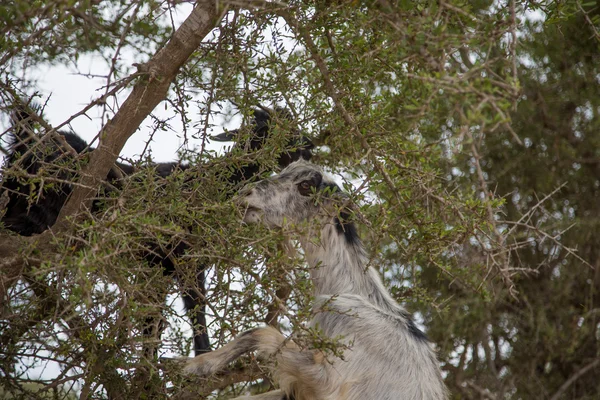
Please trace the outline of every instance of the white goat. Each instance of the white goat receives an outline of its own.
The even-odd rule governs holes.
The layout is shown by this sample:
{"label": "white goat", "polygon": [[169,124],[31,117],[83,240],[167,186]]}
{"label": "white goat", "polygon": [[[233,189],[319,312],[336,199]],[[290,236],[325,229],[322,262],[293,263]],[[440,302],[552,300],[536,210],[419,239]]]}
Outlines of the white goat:
{"label": "white goat", "polygon": [[278,175],[243,190],[240,196],[246,207],[244,222],[262,222],[271,227],[293,228],[307,222],[309,229],[296,230],[310,268],[316,300],[310,325],[329,338],[343,337],[344,349],[343,358],[327,357],[320,350],[302,350],[272,327],[254,329],[243,333],[218,350],[198,356],[189,361],[185,367],[187,373],[208,376],[225,368],[227,364],[248,352],[257,351],[263,355],[274,355],[278,365],[274,371],[280,390],[246,398],[266,400],[433,400],[446,399],[447,395],[435,354],[425,335],[415,325],[409,313],[393,299],[383,285],[378,273],[368,265],[364,248],[352,223],[348,221],[349,213],[340,207],[346,198],[333,181],[325,177],[320,168],[303,160],[290,165]]}

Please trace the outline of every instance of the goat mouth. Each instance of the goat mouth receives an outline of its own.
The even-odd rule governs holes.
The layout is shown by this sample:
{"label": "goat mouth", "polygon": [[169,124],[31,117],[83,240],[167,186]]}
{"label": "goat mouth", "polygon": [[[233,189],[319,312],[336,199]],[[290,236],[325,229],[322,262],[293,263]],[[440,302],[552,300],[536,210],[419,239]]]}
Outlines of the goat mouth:
{"label": "goat mouth", "polygon": [[255,223],[259,222],[262,218],[262,210],[256,207],[251,206],[247,206],[244,213],[243,219],[242,219],[244,223]]}

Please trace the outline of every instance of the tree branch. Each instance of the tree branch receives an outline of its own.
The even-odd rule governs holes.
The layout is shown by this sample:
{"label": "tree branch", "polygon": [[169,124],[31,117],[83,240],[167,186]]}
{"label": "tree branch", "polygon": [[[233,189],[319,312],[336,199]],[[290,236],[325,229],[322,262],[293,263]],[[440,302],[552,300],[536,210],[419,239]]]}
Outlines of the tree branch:
{"label": "tree branch", "polygon": [[30,259],[24,254],[31,249],[35,249],[40,252],[52,251],[52,247],[48,239],[48,235],[39,235],[31,237],[24,237],[6,233],[0,233],[0,316],[3,312],[5,303],[8,301],[7,294],[8,290],[22,275],[24,271],[25,265],[34,265],[35,261]]}
{"label": "tree branch", "polygon": [[[22,237],[0,232],[0,314],[4,311],[8,295],[8,289],[23,276],[27,276],[31,266],[36,264],[37,257],[29,257],[29,253],[34,251],[46,256],[57,253],[53,240],[54,236],[66,230],[69,225],[68,221],[82,210],[88,208],[100,184],[107,176],[126,142],[144,120],[160,102],[166,98],[170,86],[180,69],[218,22],[217,3],[213,0],[199,0],[190,15],[173,35],[170,41],[147,63],[138,67],[138,72],[143,74],[134,86],[132,92],[112,119],[100,131],[98,148],[91,153],[90,161],[83,169],[81,176],[70,197],[62,209],[52,230],[30,237]],[[109,394],[114,391],[111,397],[118,398],[118,387],[123,387],[124,383],[116,381],[114,376],[102,369],[96,373],[103,375],[103,381]],[[60,308],[64,306],[59,294],[53,292],[51,286],[43,287],[47,301]],[[80,329],[87,329],[84,319],[77,318],[71,327],[76,337]],[[102,348],[104,354],[108,355],[112,352]],[[110,382],[118,383],[111,387]]]}
{"label": "tree branch", "polygon": [[565,391],[578,379],[585,374],[590,370],[594,368],[600,364],[600,359],[597,358],[593,361],[580,369],[576,372],[566,381],[563,384],[559,389],[549,400],[559,400]]}
{"label": "tree branch", "polygon": [[223,372],[208,380],[196,377],[192,377],[196,384],[185,387],[184,390],[180,390],[175,394],[174,399],[179,400],[189,400],[203,398],[216,390],[223,389],[235,383],[248,382],[265,376],[265,372],[257,365],[254,363],[244,367],[236,366]]}
{"label": "tree branch", "polygon": [[198,47],[203,39],[214,27],[218,21],[216,1],[208,0],[199,0],[190,15],[173,35],[171,39],[150,61],[138,68],[147,75],[139,79],[132,92],[111,121],[106,124],[100,133],[99,147],[91,153],[90,162],[84,168],[79,182],[74,189],[69,199],[62,209],[52,231],[47,231],[42,234],[27,238],[6,234],[0,234],[0,313],[3,309],[8,289],[24,272],[26,260],[22,253],[23,249],[36,247],[40,251],[54,251],[50,241],[58,232],[65,230],[68,224],[68,219],[89,206],[101,181],[108,175],[125,143],[154,108],[166,97],[170,85],[181,67]]}
{"label": "tree branch", "polygon": [[104,126],[99,135],[99,147],[91,153],[90,161],[83,169],[80,181],[81,185],[76,188],[61,211],[53,230],[57,231],[64,230],[68,224],[68,219],[89,206],[96,189],[112,167],[126,142],[144,120],[160,102],[166,98],[169,87],[182,66],[199,46],[203,38],[215,27],[217,20],[217,2],[210,0],[199,0],[192,12],[175,33],[171,39],[148,63],[138,66],[139,72],[147,73],[145,77],[139,79],[135,85],[132,92],[112,119]]}

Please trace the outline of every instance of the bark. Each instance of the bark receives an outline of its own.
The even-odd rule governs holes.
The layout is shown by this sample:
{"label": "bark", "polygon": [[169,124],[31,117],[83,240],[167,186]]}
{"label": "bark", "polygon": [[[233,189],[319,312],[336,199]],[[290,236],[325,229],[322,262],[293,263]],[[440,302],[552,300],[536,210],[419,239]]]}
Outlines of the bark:
{"label": "bark", "polygon": [[27,238],[22,238],[4,234],[0,236],[0,316],[3,315],[4,305],[8,300],[7,291],[17,279],[18,280],[22,273],[24,263],[24,259],[19,250],[27,243]]}
{"label": "bark", "polygon": [[99,146],[91,155],[90,160],[83,170],[80,182],[63,208],[53,229],[55,232],[63,230],[68,226],[68,219],[76,215],[79,211],[89,207],[91,201],[100,183],[108,174],[129,137],[134,133],[142,122],[161,101],[165,99],[169,88],[181,67],[198,47],[203,39],[215,27],[217,20],[217,3],[213,0],[199,0],[190,15],[177,30],[171,39],[148,63],[138,66],[139,70],[143,75],[135,85],[132,92],[115,115],[113,119],[105,125],[100,133]]}

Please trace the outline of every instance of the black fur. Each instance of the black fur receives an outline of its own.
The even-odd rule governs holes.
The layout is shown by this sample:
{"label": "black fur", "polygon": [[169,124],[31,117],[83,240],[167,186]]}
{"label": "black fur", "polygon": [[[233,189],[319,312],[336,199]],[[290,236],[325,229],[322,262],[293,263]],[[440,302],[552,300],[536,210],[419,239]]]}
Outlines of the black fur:
{"label": "black fur", "polygon": [[[75,172],[65,172],[65,166],[71,171],[76,171],[80,164],[93,149],[89,148],[88,144],[74,133],[62,131],[52,135],[36,136],[34,130],[33,116],[36,112],[29,107],[18,104],[13,115],[12,145],[10,154],[5,164],[6,169],[17,166],[32,177],[38,174],[41,168],[46,169],[56,167],[56,177],[67,182],[75,177]],[[0,190],[1,194],[8,196],[8,203],[0,220],[7,229],[24,236],[39,234],[52,227],[72,190],[72,186],[67,183],[58,183],[40,189],[39,182],[9,175],[4,177]],[[182,294],[185,307],[188,312],[195,310],[192,319],[193,325],[204,332],[194,336],[194,348],[197,355],[210,350],[209,338],[206,332],[206,325],[204,297],[205,291],[205,281],[204,270],[197,272],[197,286],[201,291],[183,289]],[[255,109],[249,144],[235,144],[251,151],[259,149],[268,137],[272,116],[264,110]],[[180,243],[165,252],[150,244],[148,253],[144,257],[150,264],[162,267],[164,273],[169,275],[176,273],[172,257],[182,256],[188,246],[184,243]],[[313,144],[296,129],[292,133],[289,143],[292,148],[291,152],[283,152],[277,161],[283,167],[300,158],[310,160]],[[241,167],[235,170],[229,180],[232,186],[251,179],[259,173],[260,165],[253,163]],[[131,165],[117,163],[106,178],[111,188],[120,188],[120,175],[132,175],[135,171]],[[190,166],[177,163],[155,163],[154,167],[158,176],[167,177],[177,169],[185,170]],[[148,321],[148,327],[144,329],[144,334],[150,335],[155,327],[155,321]],[[64,147],[63,141],[78,153],[77,158]],[[237,136],[239,129],[228,133],[228,138]],[[100,208],[101,204],[94,204],[93,208]],[[31,198],[40,193],[40,198]]]}
{"label": "black fur", "polygon": [[[355,225],[351,220],[351,213],[344,209],[341,209],[338,216],[334,219],[336,230],[339,234],[343,234],[348,244],[355,244],[361,242]],[[319,192],[323,192],[328,191],[328,194],[339,193],[343,193],[336,183],[322,182],[322,175],[318,173],[318,176],[314,177],[318,182],[317,184]]]}
{"label": "black fur", "polygon": [[407,317],[406,327],[409,333],[418,341],[424,342],[428,342],[428,338],[426,334],[417,327],[413,320],[411,316],[407,313],[406,317]]}
{"label": "black fur", "polygon": [[355,244],[360,242],[360,240],[356,227],[354,223],[350,221],[350,215],[348,212],[341,210],[339,216],[335,218],[335,225],[336,229],[339,234],[343,234],[348,244]]}

